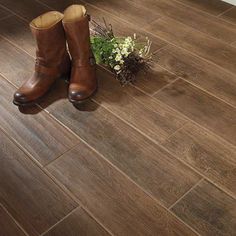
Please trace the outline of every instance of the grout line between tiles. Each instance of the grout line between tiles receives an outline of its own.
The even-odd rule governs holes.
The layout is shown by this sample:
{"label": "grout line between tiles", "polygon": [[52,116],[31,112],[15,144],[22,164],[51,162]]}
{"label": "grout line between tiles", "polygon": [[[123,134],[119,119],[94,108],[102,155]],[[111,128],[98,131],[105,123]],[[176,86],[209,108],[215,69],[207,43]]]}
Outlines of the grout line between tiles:
{"label": "grout line between tiles", "polygon": [[[142,28],[142,32],[145,32],[149,34],[158,39],[160,39],[165,42],[182,50],[187,52],[192,55],[215,66],[226,72],[231,74],[234,75],[234,73],[227,69],[209,60],[204,58],[193,52],[188,50],[188,49],[183,48],[175,44],[170,41],[163,38],[158,35],[155,34],[150,31],[143,29]],[[92,4],[88,3],[85,4],[92,6],[94,8],[113,16],[115,18],[120,20],[121,22],[126,23],[133,26],[135,30],[139,30],[135,27],[135,25],[127,21],[122,18],[118,17],[117,16],[110,13],[108,11],[98,7]],[[206,33],[203,33],[199,31],[199,33],[204,34]],[[82,0],[81,1],[85,3],[85,2],[86,1]],[[230,46],[229,44],[225,43],[226,45]],[[154,21],[158,21],[160,19],[158,19]],[[196,29],[192,29],[193,32]],[[217,40],[219,40],[221,42],[218,38]]]}
{"label": "grout line between tiles", "polygon": [[186,192],[185,194],[184,194],[176,201],[170,206],[169,207],[168,209],[170,210],[187,195],[201,183],[204,179],[205,178],[201,178],[200,180],[187,191]]}
{"label": "grout line between tiles", "polygon": [[3,209],[7,214],[14,222],[21,230],[26,236],[30,236],[26,231],[21,225],[10,213],[4,205],[0,203],[0,207],[4,208]]}
{"label": "grout line between tiles", "polygon": [[[186,120],[191,122],[202,128],[207,131],[211,133],[213,133],[207,129],[194,121],[190,119],[186,116],[178,111],[177,111],[171,107],[159,100],[156,100],[159,102],[163,104],[163,105],[176,112],[186,119]],[[159,143],[154,140],[145,134],[141,131],[136,128],[135,128],[137,131],[141,133],[146,137],[152,141],[168,151],[168,153],[170,153],[173,155],[171,152]],[[179,158],[174,155],[175,157],[176,158],[184,164],[191,168],[194,171],[202,176],[204,175],[193,167],[190,166],[190,165],[183,161]],[[219,136],[215,134],[214,135],[218,138],[219,138],[224,141],[223,144],[223,146],[225,142],[230,145],[233,146],[232,143],[230,143]],[[55,119],[55,117],[49,112],[45,109],[38,105],[40,108]],[[103,105],[102,106],[111,113],[120,119],[124,121],[124,120],[112,112]],[[210,182],[217,186],[218,186],[218,185],[211,180],[206,176],[204,177]],[[228,191],[223,188],[219,186],[220,188],[224,190],[227,194],[234,198],[236,198],[230,194]],[[145,94],[151,98],[153,98],[152,97],[140,89],[138,90],[142,91]],[[125,123],[126,123],[132,127],[135,127],[129,123],[125,121]],[[107,68],[103,68],[110,73],[111,73]],[[9,81],[6,77],[2,75],[7,81]],[[101,105],[101,104],[98,103],[96,102],[94,103]],[[70,130],[67,126],[63,126],[65,127]],[[19,46],[18,48],[21,50],[22,50]],[[16,87],[14,84],[12,85],[15,87]],[[31,57],[33,56],[29,54]],[[12,84],[11,81],[10,83]],[[57,118],[56,120],[58,121]],[[10,40],[9,42],[11,42]],[[73,132],[72,130],[71,132]]]}
{"label": "grout line between tiles", "polygon": [[40,236],[44,236],[46,234],[51,230],[54,228],[63,221],[71,215],[76,211],[82,207],[80,206],[78,206],[75,208],[65,216],[58,221],[53,225],[47,229],[47,230],[40,234]]}
{"label": "grout line between tiles", "polygon": [[[224,11],[217,15],[217,19],[218,18],[227,12],[234,8],[236,6],[233,6],[228,9]],[[233,24],[232,22],[231,24]],[[228,22],[228,21],[227,20],[227,22]]]}
{"label": "grout line between tiles", "polygon": [[[0,129],[16,146],[26,154],[26,158],[28,159],[35,164],[37,168],[39,168],[42,172],[44,174],[56,185],[59,189],[73,201],[78,205],[74,208],[76,208],[79,206],[93,219],[107,232],[111,235],[113,236],[113,233],[105,227],[102,223],[98,221],[91,211],[87,209],[75,195],[66,187],[58,180],[45,168],[34,158],[32,154],[27,151],[20,143],[11,136],[8,135],[8,134],[0,124]],[[75,133],[68,128],[66,129],[71,131],[70,132],[74,134]],[[78,135],[76,134],[74,135],[78,137]],[[61,124],[61,122],[57,122],[60,124]],[[64,125],[61,126],[65,127]]]}

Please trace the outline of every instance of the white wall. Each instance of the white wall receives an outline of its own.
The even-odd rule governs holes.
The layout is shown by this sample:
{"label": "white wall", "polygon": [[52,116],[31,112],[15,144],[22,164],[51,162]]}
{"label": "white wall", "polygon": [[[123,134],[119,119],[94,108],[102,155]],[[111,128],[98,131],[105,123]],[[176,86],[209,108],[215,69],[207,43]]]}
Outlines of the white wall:
{"label": "white wall", "polygon": [[224,1],[234,5],[236,5],[236,0],[222,0]]}

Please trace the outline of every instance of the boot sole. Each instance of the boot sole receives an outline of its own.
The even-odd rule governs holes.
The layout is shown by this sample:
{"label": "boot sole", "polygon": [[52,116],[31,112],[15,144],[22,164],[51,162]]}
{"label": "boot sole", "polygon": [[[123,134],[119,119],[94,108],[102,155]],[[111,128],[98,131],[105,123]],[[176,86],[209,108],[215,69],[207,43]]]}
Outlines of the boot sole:
{"label": "boot sole", "polygon": [[82,104],[86,102],[97,93],[98,87],[97,87],[93,93],[88,97],[82,100],[77,101],[79,100],[73,100],[69,98],[68,97],[69,101],[74,105],[77,105]]}

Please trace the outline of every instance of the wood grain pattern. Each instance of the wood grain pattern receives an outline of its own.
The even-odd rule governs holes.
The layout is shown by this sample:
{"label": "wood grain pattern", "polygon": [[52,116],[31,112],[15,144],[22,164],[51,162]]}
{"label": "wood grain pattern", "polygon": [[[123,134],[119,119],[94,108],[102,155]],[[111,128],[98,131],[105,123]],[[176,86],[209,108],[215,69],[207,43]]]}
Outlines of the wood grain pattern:
{"label": "wood grain pattern", "polygon": [[210,133],[197,126],[193,124],[188,124],[182,129],[177,132],[167,140],[164,144],[165,147],[181,159],[186,162],[193,167],[209,178],[215,183],[219,184],[222,188],[227,190],[232,195],[236,196],[236,148],[225,143]]}
{"label": "wood grain pattern", "polygon": [[166,69],[185,79],[209,92],[219,98],[225,101],[234,106],[236,106],[236,76],[231,73],[227,73],[227,72],[212,64],[202,60],[199,58],[190,54],[189,53],[174,46],[167,46],[163,50],[159,50],[153,58],[153,60]]}
{"label": "wood grain pattern", "polygon": [[63,84],[59,84],[55,91],[58,91],[45,98],[41,105],[46,108],[51,114],[81,137],[85,141],[121,170],[165,205],[168,206],[181,196],[195,183],[199,180],[199,176],[194,173],[161,148],[139,133],[106,110],[102,107],[91,101],[78,109],[68,105],[68,100],[63,100],[57,101],[48,107],[51,102],[56,100],[57,93],[60,94],[66,93],[66,89]]}
{"label": "wood grain pattern", "polygon": [[[171,134],[186,123],[185,119],[173,112],[160,106],[155,110],[149,108],[148,102],[150,98],[146,95],[140,92],[136,92],[135,88],[130,86],[122,89],[119,83],[114,79],[112,74],[104,70],[100,69],[97,73],[98,77],[100,81],[100,92],[95,96],[95,100],[100,103],[105,107],[115,114],[128,122],[147,135],[156,141],[161,142],[163,141]],[[139,102],[139,98],[136,97],[144,97],[147,101],[147,105]],[[145,114],[145,120],[141,119],[140,116],[141,114]],[[171,74],[170,77],[174,77]]]}
{"label": "wood grain pattern", "polygon": [[0,92],[1,96],[0,111],[1,114],[0,119],[0,125],[7,133],[27,150],[41,165],[45,165],[75,145],[78,141],[76,137],[63,127],[51,118],[46,112],[42,111],[37,107],[24,108],[20,110],[12,104],[12,99],[15,88],[13,87],[0,76]]}
{"label": "wood grain pattern", "polygon": [[77,204],[73,201],[60,190],[49,177],[42,172],[37,166],[33,164],[31,160],[11,141],[8,138],[1,130],[0,133],[0,159],[1,163],[0,168],[0,198],[3,205],[9,212],[22,226],[29,235],[38,235],[50,227],[74,209]]}
{"label": "wood grain pattern", "polygon": [[71,191],[89,211],[93,212],[94,215],[102,224],[116,235],[153,235],[156,233],[159,235],[196,235],[184,225],[160,206],[135,185],[113,167],[106,162],[97,154],[91,150],[81,142],[77,147],[66,154],[47,167],[49,171]]}
{"label": "wood grain pattern", "polygon": [[204,92],[192,85],[182,80],[178,80],[172,84],[161,91],[154,96],[160,100],[189,117],[191,119],[209,129],[213,132],[222,137],[233,144],[236,144],[236,128],[235,109],[223,102],[215,98]]}
{"label": "wood grain pattern", "polygon": [[[154,20],[155,20],[161,17],[157,14],[153,14],[153,13],[150,9],[146,8],[142,8],[136,4],[134,4],[130,1],[125,0],[121,2],[120,1],[112,0],[108,1],[104,0],[94,1],[96,0],[87,0],[86,3],[94,4],[96,6],[109,12],[114,15],[124,19],[127,21],[139,26],[140,27],[145,26],[143,25],[148,24]],[[146,15],[145,16],[145,17],[142,16]]]}
{"label": "wood grain pattern", "polygon": [[154,22],[146,28],[148,31],[152,31],[157,37],[160,37],[184,49],[188,50],[193,53],[218,65],[236,74],[236,60],[232,60],[232,58],[236,58],[236,48],[209,37],[207,35],[193,30],[189,27],[179,23],[169,18],[163,18]]}
{"label": "wood grain pattern", "polygon": [[0,20],[1,20],[5,18],[6,18],[6,17],[11,15],[12,14],[0,5]]}
{"label": "wood grain pattern", "polygon": [[81,208],[79,208],[54,227],[48,232],[44,235],[47,236],[75,236],[79,235],[83,236],[106,236],[111,235],[106,231],[93,219]]}
{"label": "wood grain pattern", "polygon": [[234,24],[236,24],[236,7],[233,7],[233,8],[221,15],[220,18],[221,18],[230,22]]}
{"label": "wood grain pattern", "polygon": [[219,39],[227,43],[231,43],[231,42],[235,41],[236,35],[236,30],[232,26],[232,24],[210,15],[205,13],[201,11],[196,10],[185,5],[181,4],[176,1],[164,0],[147,0],[144,2],[141,0],[132,0],[132,1],[140,4],[140,6],[147,8],[151,8],[153,12],[152,15],[157,13],[165,17],[169,17],[177,23],[181,23],[194,29],[217,39]]}
{"label": "wood grain pattern", "polygon": [[12,45],[0,36],[0,54],[5,56],[0,56],[0,75],[2,75],[5,77],[15,85],[18,87],[27,79],[32,75],[34,68],[34,59],[22,51],[18,49]]}
{"label": "wood grain pattern", "polygon": [[0,206],[0,224],[1,230],[0,228],[1,234],[3,236],[26,236],[25,234],[20,228],[14,221],[10,215],[9,217],[9,215],[1,205]]}
{"label": "wood grain pattern", "polygon": [[173,212],[190,225],[198,232],[202,235],[206,236],[213,235],[234,235],[236,231],[236,201],[224,193],[219,189],[204,180],[203,182],[188,194],[179,202],[172,208]]}
{"label": "wood grain pattern", "polygon": [[27,21],[30,21],[36,17],[50,10],[50,8],[44,6],[35,1],[27,0],[16,0],[12,1],[6,0],[1,0],[0,4],[4,6],[17,14],[23,18]]}
{"label": "wood grain pattern", "polygon": [[178,0],[176,1],[181,2],[185,4],[195,8],[206,12],[212,15],[214,15],[216,16],[232,7],[232,5],[223,1],[219,0],[183,0]]}
{"label": "wood grain pattern", "polygon": [[[0,21],[0,35],[1,35],[16,45],[20,47],[33,56],[35,56],[35,46],[36,46],[30,31],[28,24],[14,15]],[[3,46],[6,48],[9,46],[5,45]]]}

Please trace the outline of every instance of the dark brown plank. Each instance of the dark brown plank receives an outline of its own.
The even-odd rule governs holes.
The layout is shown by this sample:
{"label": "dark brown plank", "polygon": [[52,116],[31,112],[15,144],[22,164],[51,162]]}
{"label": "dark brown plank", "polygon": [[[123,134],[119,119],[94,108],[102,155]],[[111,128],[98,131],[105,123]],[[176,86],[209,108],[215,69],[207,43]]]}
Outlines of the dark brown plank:
{"label": "dark brown plank", "polygon": [[136,4],[132,3],[132,1],[129,1],[125,0],[121,2],[122,1],[109,0],[111,1],[102,0],[98,1],[92,0],[87,0],[86,3],[94,4],[96,6],[107,11],[112,14],[118,17],[122,18],[131,23],[132,23],[139,26],[137,27],[141,27],[147,24],[161,17],[157,14],[153,14],[153,13],[150,9],[146,8],[142,8]]}
{"label": "dark brown plank", "polygon": [[78,0],[58,0],[60,1],[56,0],[35,0],[46,5],[49,7],[58,11],[64,12],[65,9],[69,6],[73,4],[80,4],[84,5],[84,3],[82,1]]}
{"label": "dark brown plank", "polygon": [[[50,113],[72,130],[90,145],[116,166],[124,172],[138,184],[151,194],[161,201],[164,205],[168,206],[181,196],[195,183],[200,179],[192,170],[185,167],[172,156],[139,133],[106,110],[92,101],[77,109],[68,104],[68,99],[58,101],[48,107],[52,100],[55,101],[57,96],[67,93],[66,89],[61,82],[49,96],[45,98],[41,105],[47,109]],[[119,90],[123,89],[119,86]]]}
{"label": "dark brown plank", "polygon": [[208,236],[211,235],[234,235],[236,231],[236,201],[232,198],[211,184],[205,181],[203,181],[194,189],[189,193],[179,202],[173,207],[172,211],[198,232],[202,235]]}
{"label": "dark brown plank", "polygon": [[233,8],[221,15],[220,18],[221,18],[230,22],[234,24],[236,24],[236,7],[233,7]]}
{"label": "dark brown plank", "polygon": [[214,182],[222,187],[228,192],[232,195],[236,196],[236,186],[235,182],[236,178],[236,149],[235,147],[224,142],[208,132],[205,131],[201,128],[193,124],[188,124],[182,129],[177,132],[167,140],[164,144],[165,147],[185,162],[195,168]]}
{"label": "dark brown plank", "polygon": [[178,0],[178,2],[181,2],[187,5],[195,8],[206,12],[212,15],[214,15],[216,16],[225,11],[231,8],[232,6],[232,5],[223,1],[219,0]]}
{"label": "dark brown plank", "polygon": [[74,209],[77,204],[62,192],[47,175],[44,174],[13,142],[9,140],[7,136],[0,130],[0,159],[1,163],[0,168],[0,198],[3,205],[9,212],[26,231],[29,235],[38,235],[40,234],[53,225]]}
{"label": "dark brown plank", "polygon": [[167,104],[173,108],[181,112],[196,122],[209,129],[213,132],[222,137],[231,143],[236,144],[236,128],[235,109],[229,105],[206,93],[192,85],[182,80],[177,80],[177,81],[163,89],[160,93],[157,93],[155,97],[160,100]]}
{"label": "dark brown plank", "polygon": [[26,235],[22,230],[15,222],[10,215],[6,212],[4,208],[0,205],[0,227],[1,227],[0,231],[2,236],[26,236]]}
{"label": "dark brown plank", "polygon": [[[169,17],[177,23],[181,23],[194,29],[201,32],[213,37],[221,40],[228,43],[235,41],[236,35],[236,31],[231,23],[220,19],[214,16],[212,16],[204,12],[196,10],[192,8],[177,2],[178,1],[162,0],[148,0],[144,1],[140,0],[130,0],[135,3],[138,3],[141,9],[151,9],[152,14],[158,14],[162,16]],[[123,8],[126,6],[123,4]]]}
{"label": "dark brown plank", "polygon": [[191,52],[196,54],[234,73],[236,72],[236,60],[233,60],[233,58],[236,58],[236,48],[232,47],[217,40],[207,37],[204,33],[197,32],[186,26],[186,27],[182,24],[178,24],[174,21],[169,18],[164,18],[166,19],[161,19],[148,26],[146,30],[152,31],[158,37],[160,37],[178,46],[188,50]]}
{"label": "dark brown plank", "polygon": [[0,74],[4,76],[15,85],[18,87],[27,79],[32,75],[34,67],[34,59],[22,51],[18,49],[5,40],[0,36],[0,55],[1,53],[0,62]]}
{"label": "dark brown plank", "polygon": [[15,88],[5,81],[4,78],[0,77],[0,92],[1,96],[0,111],[1,114],[0,119],[0,125],[7,133],[27,150],[41,165],[45,165],[50,162],[63,153],[68,150],[72,147],[78,142],[77,138],[66,129],[60,125],[54,120],[45,112],[41,110],[37,107],[31,107],[19,110],[16,106],[12,104],[12,99]]}
{"label": "dark brown plank", "polygon": [[161,235],[195,235],[189,229],[159,205],[126,177],[105,161],[96,153],[82,143],[80,143],[77,147],[66,154],[47,167],[48,170],[76,196],[83,205],[109,230],[115,235],[153,235],[157,232]]}
{"label": "dark brown plank", "polygon": [[156,60],[159,65],[181,77],[190,82],[198,86],[211,93],[232,105],[236,107],[236,76],[212,64],[197,57],[192,55],[185,51],[173,46],[168,46],[159,51],[158,51],[153,60]]}
{"label": "dark brown plank", "polygon": [[27,23],[16,16],[14,15],[0,21],[0,35],[1,35],[12,42],[16,45],[23,49],[27,52],[33,56],[35,56],[35,44],[28,25]]}
{"label": "dark brown plank", "polygon": [[[148,104],[146,105],[140,102],[138,97],[142,97],[146,98],[147,102],[151,99],[150,97],[141,92],[136,92],[136,88],[129,86],[122,88],[118,82],[114,78],[112,74],[99,68],[97,74],[100,81],[100,90],[95,97],[96,101],[101,104],[115,114],[131,124],[144,133],[153,139],[158,142],[162,142],[170,135],[186,123],[186,120],[181,117],[174,112],[169,110],[164,107],[159,106],[159,109],[153,110]],[[140,115],[144,114],[145,119],[141,119]],[[169,75],[172,77],[174,75]]]}
{"label": "dark brown plank", "polygon": [[79,208],[54,227],[48,232],[43,235],[48,236],[74,236],[79,235],[84,236],[82,235],[93,236],[106,236],[111,235],[106,231],[93,219],[81,208]]}
{"label": "dark brown plank", "polygon": [[1,6],[1,3],[0,5],[0,20],[1,20],[13,14],[11,14],[11,13]]}
{"label": "dark brown plank", "polygon": [[6,0],[1,0],[0,4],[9,9],[15,13],[19,15],[27,21],[30,21],[36,17],[50,10],[51,9],[37,2],[38,1],[26,0],[16,0],[12,1]]}

